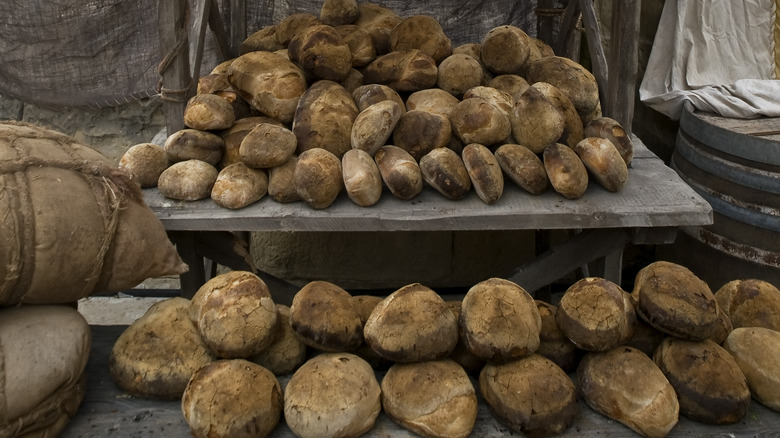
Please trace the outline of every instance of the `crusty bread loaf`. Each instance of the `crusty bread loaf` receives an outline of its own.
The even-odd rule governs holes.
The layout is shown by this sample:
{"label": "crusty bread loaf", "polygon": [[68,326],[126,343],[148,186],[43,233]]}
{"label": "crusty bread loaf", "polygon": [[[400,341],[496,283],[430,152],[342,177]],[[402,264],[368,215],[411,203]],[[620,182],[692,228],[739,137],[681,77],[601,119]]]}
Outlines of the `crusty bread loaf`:
{"label": "crusty bread loaf", "polygon": [[431,112],[445,116],[449,118],[453,108],[459,103],[459,99],[448,92],[440,88],[428,88],[411,93],[406,100],[406,110],[421,110]]}
{"label": "crusty bread loaf", "polygon": [[780,376],[777,372],[780,368],[780,332],[762,327],[740,327],[733,330],[723,344],[724,348],[733,356],[746,379],[753,398],[771,409],[780,412]]}
{"label": "crusty bread loaf", "polygon": [[623,127],[616,120],[606,117],[599,117],[588,122],[584,129],[584,135],[587,137],[598,137],[610,140],[616,147],[627,166],[631,163],[634,153],[633,143]]}
{"label": "crusty bread loaf", "polygon": [[595,111],[599,105],[598,85],[593,74],[580,64],[568,58],[560,56],[548,56],[529,63],[524,77],[532,84],[541,81],[550,83],[566,95],[570,100],[583,120],[583,124],[587,125],[586,117]]}
{"label": "crusty bread loaf", "polygon": [[358,4],[356,0],[323,0],[319,16],[321,21],[325,24],[333,26],[346,25],[352,23],[358,18],[359,14]]}
{"label": "crusty bread loaf", "polygon": [[372,62],[376,57],[376,50],[369,34],[365,30],[354,24],[335,25],[335,30],[342,38],[349,48],[351,53],[351,64],[353,68],[360,68]]}
{"label": "crusty bread loaf", "polygon": [[384,84],[399,92],[411,92],[434,87],[438,79],[438,70],[436,62],[428,54],[416,49],[401,51],[395,51],[379,56],[366,67],[363,72],[365,83],[371,83]]}
{"label": "crusty bread loaf", "polygon": [[392,100],[384,100],[371,105],[367,107],[358,114],[353,123],[350,136],[350,141],[352,149],[358,149],[366,152],[372,157],[387,141],[393,133],[403,113],[404,113],[398,103]]}
{"label": "crusty bread loaf", "polygon": [[162,195],[168,198],[187,201],[193,201],[209,197],[218,176],[218,171],[214,166],[204,161],[193,159],[182,161],[175,163],[162,172],[158,181],[158,189]]}
{"label": "crusty bread loaf", "polygon": [[297,147],[297,139],[294,133],[286,127],[270,123],[259,123],[252,128],[244,137],[239,147],[239,156],[242,162],[249,167],[267,169],[283,164],[291,158],[296,151]]}
{"label": "crusty bread loaf", "polygon": [[516,144],[506,144],[497,148],[494,154],[498,163],[504,174],[508,178],[520,187],[530,193],[538,195],[546,191],[548,184],[548,178],[544,165],[539,157],[526,147]]}
{"label": "crusty bread loaf", "polygon": [[249,360],[262,366],[270,371],[277,376],[287,375],[292,373],[306,360],[307,347],[296,335],[290,324],[290,307],[280,304],[276,304],[277,314],[277,324],[276,324],[272,343],[257,354],[249,358]]}
{"label": "crusty bread loaf", "polygon": [[605,352],[590,352],[584,356],[576,372],[579,384],[580,392],[588,406],[597,412],[625,425],[643,437],[654,438],[661,438],[666,436],[679,421],[679,403],[674,389],[661,371],[649,357],[640,351],[626,346],[621,346]]}
{"label": "crusty bread loaf", "polygon": [[399,147],[391,145],[385,145],[378,150],[374,157],[379,169],[384,183],[395,197],[400,199],[407,200],[414,198],[422,191],[423,185],[423,180],[420,168],[416,160],[406,151]]}
{"label": "crusty bread loaf", "polygon": [[477,419],[477,401],[476,392],[465,370],[450,358],[441,360],[407,363],[396,363],[390,367],[381,382],[383,410],[391,419],[405,428],[421,436],[428,437],[467,437],[471,432]]}
{"label": "crusty bread loaf", "polygon": [[329,282],[320,280],[307,283],[295,295],[291,306],[290,323],[298,338],[307,345],[322,351],[353,351],[363,342],[362,323],[360,316],[352,301],[349,293],[337,285]]}
{"label": "crusty bread loaf", "polygon": [[227,129],[234,123],[236,116],[233,107],[229,101],[222,97],[215,94],[197,94],[188,100],[184,110],[183,119],[184,125],[192,129],[205,130],[216,130]]}
{"label": "crusty bread loaf", "polygon": [[780,290],[769,282],[758,279],[737,279],[726,283],[717,290],[714,295],[719,307],[725,312],[734,328],[755,326],[768,328],[773,330],[780,331]]}
{"label": "crusty bread loaf", "polygon": [[143,188],[153,187],[157,185],[160,175],[170,164],[164,148],[156,144],[150,143],[142,143],[131,146],[122,156],[118,164],[120,168],[126,169],[131,173],[131,178],[139,184]]}
{"label": "crusty bread loaf", "polygon": [[347,78],[352,67],[352,55],[351,50],[338,32],[332,26],[325,24],[319,24],[306,27],[300,30],[291,40],[288,47],[289,58],[314,79],[324,79],[338,82]]}
{"label": "crusty bread loaf", "polygon": [[554,190],[569,199],[577,199],[583,196],[588,187],[588,175],[585,167],[581,160],[571,148],[560,143],[556,143],[545,148],[543,152],[543,163],[549,180]]}
{"label": "crusty bread loaf", "polygon": [[211,132],[188,128],[185,128],[175,132],[168,137],[163,145],[169,161],[173,163],[189,160],[198,160],[203,161],[215,166],[221,161],[224,150],[225,144],[221,137]]}
{"label": "crusty bread loaf", "polygon": [[339,83],[329,80],[319,80],[310,86],[301,96],[296,109],[292,127],[292,131],[297,139],[297,151],[299,155],[303,152],[311,149],[320,148],[330,152],[340,159],[343,154],[351,148],[351,136],[353,124],[359,112],[350,92]]}
{"label": "crusty bread loaf", "polygon": [[437,84],[438,88],[448,92],[454,96],[462,96],[464,92],[473,87],[481,85],[484,79],[484,70],[481,64],[474,58],[468,55],[462,54],[452,54],[441,61],[438,67],[438,75]]}
{"label": "crusty bread loaf", "polygon": [[496,203],[501,198],[504,188],[504,177],[500,166],[494,154],[485,146],[476,143],[472,143],[465,146],[462,151],[461,155],[471,181],[473,188],[481,200],[488,205]]}
{"label": "crusty bread loaf", "polygon": [[515,105],[510,116],[512,134],[516,142],[528,148],[535,153],[542,153],[546,147],[557,142],[562,136],[566,125],[562,110],[541,91],[535,87],[530,87],[520,95],[515,97]]}
{"label": "crusty bread loaf", "polygon": [[401,19],[390,32],[389,41],[391,51],[398,51],[419,50],[432,58],[437,65],[452,53],[452,46],[449,37],[447,37],[438,21],[434,17],[427,15],[410,15]]}
{"label": "crusty bread loaf", "polygon": [[471,188],[471,180],[467,169],[463,161],[459,155],[449,148],[436,148],[421,158],[419,164],[422,175],[425,182],[447,198],[453,200],[461,199],[467,195]]}
{"label": "crusty bread loaf", "polygon": [[266,171],[262,169],[254,169],[249,167],[242,163],[235,163],[220,170],[216,180],[211,191],[211,198],[216,204],[229,209],[239,209],[245,207],[258,201],[267,194],[268,186],[268,176]]}
{"label": "crusty bread loaf", "polygon": [[741,420],[748,411],[751,396],[748,384],[734,357],[723,348],[711,340],[697,341],[688,341],[668,336],[654,352],[653,359],[674,388],[679,400],[681,414],[696,421],[709,424],[732,424]]}
{"label": "crusty bread loaf", "polygon": [[587,137],[576,144],[573,148],[582,161],[591,176],[602,186],[610,192],[616,192],[622,189],[628,181],[628,169],[619,152],[612,143],[607,139],[594,137]]}
{"label": "crusty bread loaf", "polygon": [[532,44],[531,39],[523,30],[515,26],[509,25],[503,25],[494,28],[487,32],[483,37],[481,43],[481,53],[482,61],[489,70],[496,74],[521,74],[524,70],[525,65],[528,60]]}
{"label": "crusty bread loaf", "polygon": [[555,363],[537,353],[505,364],[486,364],[479,376],[480,390],[491,411],[499,421],[515,431],[528,436],[546,436],[560,434],[572,425],[580,411],[577,399],[577,391],[570,377]]}
{"label": "crusty bread loaf", "polygon": [[359,206],[366,207],[373,205],[379,200],[383,189],[383,185],[379,169],[376,163],[368,152],[358,149],[352,149],[344,154],[342,158],[342,169],[344,185],[346,191],[349,198]]}
{"label": "crusty bread loaf", "polygon": [[336,200],[344,185],[341,161],[336,155],[322,148],[313,148],[302,153],[298,156],[293,175],[293,182],[297,196],[314,209],[325,209]]}

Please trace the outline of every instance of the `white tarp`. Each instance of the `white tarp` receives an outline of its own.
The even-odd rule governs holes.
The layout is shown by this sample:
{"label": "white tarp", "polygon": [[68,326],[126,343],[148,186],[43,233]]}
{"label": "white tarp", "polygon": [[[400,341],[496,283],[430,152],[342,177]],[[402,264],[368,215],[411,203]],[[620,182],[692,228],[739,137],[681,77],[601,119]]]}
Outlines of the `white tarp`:
{"label": "white tarp", "polygon": [[712,112],[731,118],[751,118],[761,116],[780,117],[780,80],[775,80],[775,57],[774,52],[775,0],[706,0],[700,1],[666,0],[647,67],[639,92],[643,103],[675,120],[679,120],[685,100],[690,101],[697,110]]}

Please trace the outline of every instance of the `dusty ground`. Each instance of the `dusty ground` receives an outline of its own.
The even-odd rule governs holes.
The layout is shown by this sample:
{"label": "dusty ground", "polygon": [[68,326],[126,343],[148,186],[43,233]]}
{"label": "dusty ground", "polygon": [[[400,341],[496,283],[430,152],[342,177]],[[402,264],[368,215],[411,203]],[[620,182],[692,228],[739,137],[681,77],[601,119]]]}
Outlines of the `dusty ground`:
{"label": "dusty ground", "polygon": [[[78,309],[90,325],[129,325],[144,314],[152,304],[167,298],[163,297],[138,297],[132,290],[127,293],[121,293],[111,296],[97,296],[85,298],[78,302]],[[135,291],[138,296],[145,290],[162,290],[168,293],[179,288],[178,279],[174,277],[164,277],[166,278],[149,279],[138,286]]]}

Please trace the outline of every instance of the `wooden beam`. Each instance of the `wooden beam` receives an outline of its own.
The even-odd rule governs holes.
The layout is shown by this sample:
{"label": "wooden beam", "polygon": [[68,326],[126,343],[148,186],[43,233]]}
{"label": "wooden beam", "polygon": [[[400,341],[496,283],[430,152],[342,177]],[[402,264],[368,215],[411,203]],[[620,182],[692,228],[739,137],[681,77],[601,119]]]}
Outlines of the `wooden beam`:
{"label": "wooden beam", "polygon": [[588,46],[589,53],[592,65],[592,72],[597,81],[599,92],[599,97],[601,102],[605,101],[609,75],[607,61],[601,40],[600,29],[593,5],[593,0],[579,0],[580,8],[582,16],[582,20]]}
{"label": "wooden beam", "polygon": [[193,87],[196,89],[197,82],[201,75],[200,69],[203,55],[206,31],[208,26],[209,18],[212,12],[212,0],[196,0],[197,6],[194,12],[197,12],[193,26],[196,32],[196,45],[191,76],[193,79]]}
{"label": "wooden beam", "polygon": [[636,87],[638,55],[638,42],[641,7],[641,0],[612,0],[611,34],[609,64],[610,74],[606,101],[603,109],[605,115],[618,121],[627,132],[632,132],[632,125]]}
{"label": "wooden beam", "polygon": [[571,41],[576,34],[574,32],[579,15],[579,0],[570,0],[565,11],[563,18],[561,21],[558,36],[553,47],[555,54],[559,56],[565,56],[571,59],[572,57],[570,53]]}
{"label": "wooden beam", "polygon": [[230,43],[222,17],[217,0],[209,0],[211,3],[211,12],[209,15],[208,24],[214,35],[220,61],[225,61],[237,56],[231,52]]}
{"label": "wooden beam", "polygon": [[233,56],[238,56],[240,45],[246,38],[248,36],[246,18],[246,0],[230,0],[230,23],[231,23],[229,32],[230,38],[230,49]]}
{"label": "wooden beam", "polygon": [[188,38],[186,14],[187,9],[186,0],[167,0],[158,2],[158,30],[160,38],[161,60],[158,70],[161,76],[160,87],[160,94],[164,102],[163,108],[165,116],[167,134],[170,135],[184,128],[183,117],[184,110],[192,88],[192,79],[189,67]]}

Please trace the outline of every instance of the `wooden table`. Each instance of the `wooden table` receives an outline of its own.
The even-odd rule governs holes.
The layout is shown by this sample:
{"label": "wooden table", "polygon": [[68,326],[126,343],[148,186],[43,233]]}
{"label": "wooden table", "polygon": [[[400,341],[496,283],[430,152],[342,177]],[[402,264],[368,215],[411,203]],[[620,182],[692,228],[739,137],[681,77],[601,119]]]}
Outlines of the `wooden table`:
{"label": "wooden table", "polygon": [[[177,401],[154,401],[130,396],[121,391],[112,380],[108,367],[108,359],[113,343],[127,326],[92,326],[92,351],[85,371],[88,379],[85,397],[77,413],[62,434],[62,438],[144,437],[179,438],[190,437],[189,429],[181,411],[181,403]],[[780,429],[780,415],[753,400],[747,414],[738,424],[719,426],[701,424],[682,417],[667,437],[700,437],[704,436],[743,437],[775,437]],[[580,414],[572,426],[559,436],[566,437],[596,436],[607,437],[638,437],[630,429],[593,411],[580,398]],[[479,393],[477,379],[473,377],[472,382],[477,392],[478,400],[478,416],[471,436],[477,438],[496,438],[521,435],[513,432],[495,419]],[[375,437],[411,438],[417,436],[396,424],[382,411],[374,427],[364,436]],[[271,434],[271,438],[293,438],[294,434],[282,421]],[[291,376],[278,378],[284,388]],[[381,379],[382,375],[379,371],[376,378]]]}
{"label": "wooden table", "polygon": [[[592,180],[583,198],[570,201],[549,188],[543,195],[531,195],[507,180],[503,197],[493,205],[484,204],[473,191],[463,200],[450,201],[428,186],[414,199],[407,201],[396,198],[386,190],[377,204],[368,208],[355,205],[344,192],[326,209],[316,210],[302,202],[280,204],[267,197],[243,209],[232,210],[219,207],[210,199],[188,202],[164,198],[156,189],[145,189],[145,200],[164,225],[191,270],[182,277],[183,296],[191,296],[209,276],[203,262],[204,257],[236,269],[249,268],[248,255],[223,250],[237,246],[232,232],[268,231],[355,232],[359,231],[382,232],[475,230],[572,230],[571,238],[504,276],[531,292],[546,285],[593,261],[601,261],[604,268],[590,275],[598,275],[620,284],[622,251],[626,243],[657,244],[673,242],[678,226],[712,224],[712,210],[709,204],[681,180],[678,175],[634,137],[635,153],[627,184],[620,192],[610,193]],[[260,273],[261,277],[276,284],[278,280]]]}

